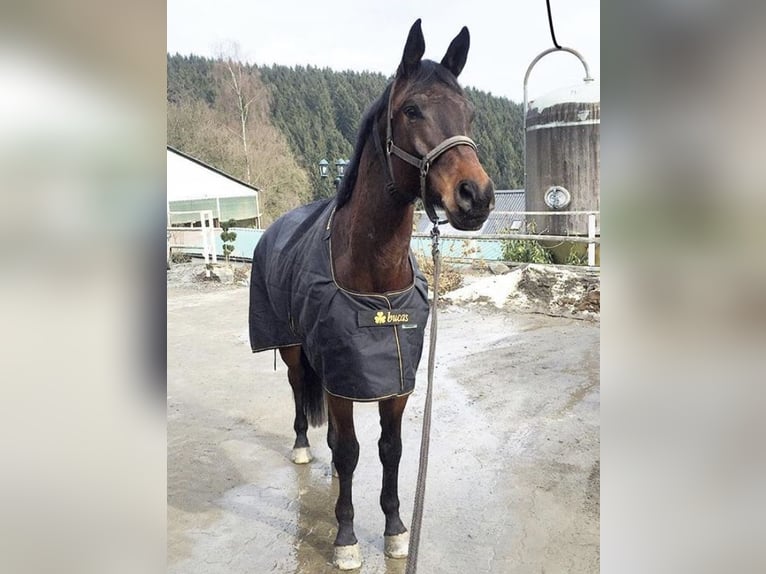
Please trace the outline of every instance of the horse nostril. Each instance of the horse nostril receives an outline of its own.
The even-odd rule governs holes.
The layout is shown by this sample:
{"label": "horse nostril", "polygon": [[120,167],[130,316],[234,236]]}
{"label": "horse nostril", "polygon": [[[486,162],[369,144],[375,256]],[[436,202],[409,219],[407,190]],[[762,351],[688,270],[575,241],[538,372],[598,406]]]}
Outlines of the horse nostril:
{"label": "horse nostril", "polygon": [[479,190],[477,185],[473,181],[467,180],[460,183],[458,187],[458,196],[459,200],[458,202],[463,209],[467,211],[473,208]]}

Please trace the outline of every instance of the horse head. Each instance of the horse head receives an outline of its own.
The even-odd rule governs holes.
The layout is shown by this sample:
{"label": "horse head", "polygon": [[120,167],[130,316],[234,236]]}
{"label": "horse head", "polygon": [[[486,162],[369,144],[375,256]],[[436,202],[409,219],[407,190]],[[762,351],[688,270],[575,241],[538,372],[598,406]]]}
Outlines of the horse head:
{"label": "horse head", "polygon": [[465,230],[475,230],[480,228],[494,207],[494,185],[480,163],[474,142],[469,138],[475,110],[456,81],[466,62],[470,39],[468,29],[464,27],[451,43],[440,63],[422,59],[426,47],[419,18],[411,28],[395,78],[390,89],[387,118],[387,145],[389,169],[394,182],[404,193],[413,193],[417,189],[429,215],[434,219],[433,206],[441,207],[454,228]]}

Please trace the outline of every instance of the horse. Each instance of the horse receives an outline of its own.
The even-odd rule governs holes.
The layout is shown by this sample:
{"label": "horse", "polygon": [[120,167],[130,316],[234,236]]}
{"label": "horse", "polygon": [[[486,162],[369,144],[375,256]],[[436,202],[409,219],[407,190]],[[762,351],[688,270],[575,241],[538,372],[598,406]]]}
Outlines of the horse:
{"label": "horse", "polygon": [[354,529],[352,480],[360,452],[352,417],[355,401],[378,401],[381,428],[379,455],[383,470],[380,504],[385,516],[384,551],[389,558],[406,558],[410,536],[399,514],[398,473],[402,452],[401,421],[409,396],[413,390],[429,312],[427,283],[412,254],[410,246],[416,200],[420,199],[433,222],[440,207],[453,227],[463,230],[478,230],[494,207],[494,185],[479,161],[475,143],[469,137],[475,110],[456,81],[466,62],[471,37],[466,27],[453,39],[440,63],[423,59],[425,43],[419,19],[411,26],[395,76],[363,116],[354,152],[335,196],[292,210],[273,223],[259,240],[253,256],[249,314],[250,340],[253,352],[277,349],[286,366],[295,404],[293,462],[301,465],[312,461],[307,429],[328,422],[327,442],[332,452],[332,465],[340,483],[335,512],[338,526],[332,563],[342,570],[359,568],[363,561]]}

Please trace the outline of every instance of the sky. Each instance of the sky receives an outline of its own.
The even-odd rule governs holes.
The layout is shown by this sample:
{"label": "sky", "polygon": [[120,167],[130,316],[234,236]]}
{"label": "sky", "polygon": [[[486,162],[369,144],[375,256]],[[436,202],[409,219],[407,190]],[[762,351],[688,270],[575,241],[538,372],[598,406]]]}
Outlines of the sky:
{"label": "sky", "polygon": [[[520,103],[523,99],[523,79],[528,66],[540,52],[553,46],[549,30],[545,0],[358,0],[167,0],[167,49],[169,53],[194,54],[211,57],[237,46],[240,59],[262,65],[310,65],[338,70],[372,71],[392,75],[398,66],[409,29],[417,18],[421,18],[426,45],[425,58],[440,61],[450,42],[465,24],[469,29],[472,38],[467,63],[460,77],[462,86],[471,86]],[[584,56],[596,80],[600,80],[600,9],[598,0],[551,0],[556,37],[560,45],[576,49]],[[560,87],[580,83],[585,75],[582,65],[572,54],[558,53],[546,56],[535,67],[529,79],[529,98],[533,99]]]}

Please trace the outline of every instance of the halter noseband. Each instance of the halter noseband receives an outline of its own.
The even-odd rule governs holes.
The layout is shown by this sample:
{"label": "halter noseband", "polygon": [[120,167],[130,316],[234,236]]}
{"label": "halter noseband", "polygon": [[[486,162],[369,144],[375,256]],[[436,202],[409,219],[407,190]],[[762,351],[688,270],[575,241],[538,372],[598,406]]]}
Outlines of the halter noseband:
{"label": "halter noseband", "polygon": [[[426,178],[432,162],[448,150],[459,145],[466,145],[477,151],[477,147],[474,141],[465,135],[458,135],[447,138],[421,158],[412,155],[394,144],[392,134],[392,125],[393,115],[392,104],[396,83],[395,78],[389,95],[387,111],[387,127],[385,156],[387,167],[387,180],[386,187],[390,193],[402,195],[395,184],[391,159],[392,154],[418,169],[420,174],[420,196],[427,214],[434,226],[448,222],[445,220],[439,220],[434,207],[426,198]],[[379,134],[375,133],[375,139],[378,150],[381,154]]]}

